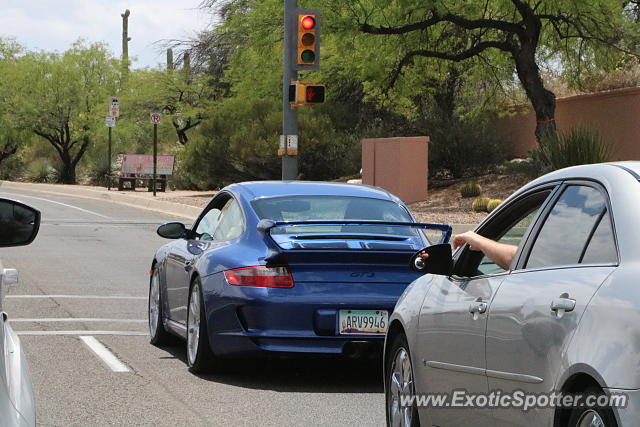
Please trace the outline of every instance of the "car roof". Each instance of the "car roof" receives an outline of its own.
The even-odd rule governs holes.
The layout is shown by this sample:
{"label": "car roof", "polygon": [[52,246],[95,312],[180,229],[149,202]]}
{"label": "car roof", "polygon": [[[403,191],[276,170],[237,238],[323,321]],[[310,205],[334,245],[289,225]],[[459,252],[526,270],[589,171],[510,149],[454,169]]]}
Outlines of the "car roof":
{"label": "car roof", "polygon": [[296,181],[252,181],[233,184],[225,188],[226,190],[238,193],[250,200],[265,197],[304,195],[348,196],[355,197],[362,197],[393,201],[402,204],[401,200],[386,190],[376,187],[366,185],[334,182]]}
{"label": "car roof", "polygon": [[640,161],[621,161],[616,162],[592,164],[569,167],[551,172],[536,179],[528,183],[517,192],[518,193],[545,182],[557,181],[571,179],[584,178],[597,179],[609,173],[613,170],[617,170],[621,174],[627,174],[637,179],[640,179]]}

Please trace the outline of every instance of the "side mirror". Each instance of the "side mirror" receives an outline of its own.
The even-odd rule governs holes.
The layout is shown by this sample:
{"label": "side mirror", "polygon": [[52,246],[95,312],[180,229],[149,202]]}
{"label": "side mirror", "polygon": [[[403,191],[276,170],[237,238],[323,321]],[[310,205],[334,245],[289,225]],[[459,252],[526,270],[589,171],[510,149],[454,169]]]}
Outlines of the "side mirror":
{"label": "side mirror", "polygon": [[[453,268],[452,249],[450,244],[436,244],[428,247],[416,253],[411,259],[409,267],[414,271],[439,275],[449,276],[452,272]],[[425,259],[420,255],[424,253],[428,254],[428,258]]]}
{"label": "side mirror", "polygon": [[7,247],[29,245],[35,238],[39,229],[41,215],[39,211],[23,203],[8,199],[0,198],[0,247]]}
{"label": "side mirror", "polygon": [[268,219],[264,219],[260,220],[256,227],[258,232],[264,233],[275,226],[275,221]]}
{"label": "side mirror", "polygon": [[181,223],[177,222],[170,222],[162,225],[157,229],[157,234],[163,238],[172,239],[179,239],[185,237],[187,230],[185,225]]}

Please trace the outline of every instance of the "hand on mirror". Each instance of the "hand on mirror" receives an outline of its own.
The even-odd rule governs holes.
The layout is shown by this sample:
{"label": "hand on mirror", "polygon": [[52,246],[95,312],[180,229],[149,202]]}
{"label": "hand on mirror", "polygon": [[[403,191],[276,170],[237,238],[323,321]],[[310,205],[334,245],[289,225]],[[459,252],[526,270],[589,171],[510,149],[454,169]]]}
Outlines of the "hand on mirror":
{"label": "hand on mirror", "polygon": [[455,250],[465,244],[469,244],[470,250],[477,251],[482,250],[476,245],[480,237],[477,233],[471,231],[467,231],[467,232],[454,236],[452,243]]}

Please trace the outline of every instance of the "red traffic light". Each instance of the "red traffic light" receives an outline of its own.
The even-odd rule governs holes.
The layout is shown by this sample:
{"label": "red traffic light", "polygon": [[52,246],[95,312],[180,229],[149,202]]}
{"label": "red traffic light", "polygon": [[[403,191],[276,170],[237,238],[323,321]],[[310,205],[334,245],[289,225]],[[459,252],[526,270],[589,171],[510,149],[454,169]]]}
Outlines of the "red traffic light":
{"label": "red traffic light", "polygon": [[308,16],[304,16],[301,20],[301,25],[304,30],[310,30],[314,28],[316,24],[315,18],[313,16],[307,15]]}
{"label": "red traffic light", "polygon": [[315,85],[313,86],[307,86],[305,96],[306,102],[310,104],[323,103],[325,100],[325,86],[321,85]]}

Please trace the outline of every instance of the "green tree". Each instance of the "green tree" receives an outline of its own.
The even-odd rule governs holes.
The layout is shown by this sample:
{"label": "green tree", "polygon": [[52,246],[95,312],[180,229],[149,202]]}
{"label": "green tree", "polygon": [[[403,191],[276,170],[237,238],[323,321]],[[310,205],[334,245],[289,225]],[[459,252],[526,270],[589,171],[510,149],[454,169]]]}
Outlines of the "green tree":
{"label": "green tree", "polygon": [[[462,2],[451,0],[435,0],[425,1],[405,0],[394,2],[383,0],[364,0],[356,3],[333,0],[325,0],[326,9],[344,18],[335,28],[342,29],[342,38],[357,32],[381,38],[388,38],[396,49],[397,54],[386,57],[378,52],[377,69],[392,87],[408,66],[425,65],[417,59],[428,58],[460,62],[475,58],[486,58],[489,54],[494,61],[487,61],[487,69],[506,62],[515,73],[535,112],[537,121],[536,134],[539,140],[555,133],[555,94],[546,88],[541,73],[541,63],[570,58],[579,61],[589,60],[589,55],[575,53],[579,46],[581,52],[598,53],[598,46],[606,46],[611,49],[626,50],[629,46],[628,39],[636,37],[637,29],[629,11],[630,3],[611,0],[562,0],[551,2],[536,0],[488,0],[481,2]],[[390,67],[386,58],[392,58],[393,62]]]}
{"label": "green tree", "polygon": [[76,168],[89,148],[97,128],[103,125],[108,95],[114,93],[119,78],[118,65],[103,43],[88,44],[79,40],[71,48],[62,54],[52,53],[30,53],[21,58],[13,80],[19,90],[14,99],[15,110],[12,119],[21,123],[24,127],[48,142],[54,149],[60,160],[59,181],[68,184],[76,184]]}

